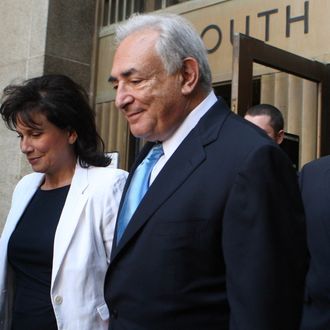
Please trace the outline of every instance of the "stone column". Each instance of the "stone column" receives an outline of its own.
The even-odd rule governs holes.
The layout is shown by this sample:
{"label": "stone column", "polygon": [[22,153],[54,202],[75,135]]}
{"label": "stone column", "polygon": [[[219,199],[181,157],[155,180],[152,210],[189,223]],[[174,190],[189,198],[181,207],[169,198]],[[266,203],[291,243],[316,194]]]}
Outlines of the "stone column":
{"label": "stone column", "polygon": [[[12,83],[19,83],[26,79],[49,73],[67,74],[89,91],[91,75],[91,62],[93,42],[96,0],[0,0],[0,19],[1,23],[0,36],[2,43],[0,49],[0,90],[2,91],[5,86]],[[15,133],[8,130],[0,119],[0,151],[1,159],[0,182],[0,234],[10,207],[11,195],[16,184],[21,177],[31,171],[30,167],[25,160],[19,149],[19,142]]]}

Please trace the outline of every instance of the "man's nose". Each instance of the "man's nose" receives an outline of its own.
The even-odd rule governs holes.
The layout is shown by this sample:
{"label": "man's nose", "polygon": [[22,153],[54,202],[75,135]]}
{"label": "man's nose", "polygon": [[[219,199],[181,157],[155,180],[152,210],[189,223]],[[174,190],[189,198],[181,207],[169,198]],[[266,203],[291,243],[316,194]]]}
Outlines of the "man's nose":
{"label": "man's nose", "polygon": [[125,110],[126,107],[134,101],[134,98],[132,94],[127,87],[123,84],[121,84],[119,83],[117,87],[116,94],[115,103],[117,108],[121,110]]}

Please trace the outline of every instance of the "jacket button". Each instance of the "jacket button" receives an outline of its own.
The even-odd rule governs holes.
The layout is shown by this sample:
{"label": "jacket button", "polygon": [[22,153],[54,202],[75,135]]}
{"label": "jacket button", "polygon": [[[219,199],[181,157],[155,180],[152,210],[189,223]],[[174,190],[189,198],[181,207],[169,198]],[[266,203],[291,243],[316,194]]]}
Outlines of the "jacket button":
{"label": "jacket button", "polygon": [[113,309],[111,309],[110,312],[110,319],[117,319],[118,315],[118,314],[117,310]]}
{"label": "jacket button", "polygon": [[63,300],[63,298],[61,296],[57,295],[56,297],[55,295],[54,302],[57,306],[58,305],[62,304]]}

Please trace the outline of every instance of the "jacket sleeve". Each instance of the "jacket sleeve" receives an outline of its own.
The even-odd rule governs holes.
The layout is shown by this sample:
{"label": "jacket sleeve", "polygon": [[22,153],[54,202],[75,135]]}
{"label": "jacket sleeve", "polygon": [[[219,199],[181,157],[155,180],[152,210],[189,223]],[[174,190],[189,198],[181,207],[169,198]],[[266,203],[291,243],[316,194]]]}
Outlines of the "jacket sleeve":
{"label": "jacket sleeve", "polygon": [[114,169],[115,173],[107,183],[108,189],[103,195],[103,201],[104,203],[103,208],[104,212],[103,213],[101,226],[102,226],[101,230],[106,253],[107,261],[108,265],[110,263],[110,259],[114,232],[118,210],[122,193],[125,183],[128,174],[124,171]]}
{"label": "jacket sleeve", "polygon": [[231,313],[230,318],[230,330],[292,330],[299,329],[302,309],[304,281],[307,267],[307,252],[304,213],[296,174],[290,162],[284,153],[276,146],[268,145],[253,151],[243,164],[230,194],[226,208],[223,227],[223,247],[227,273],[227,290]]}

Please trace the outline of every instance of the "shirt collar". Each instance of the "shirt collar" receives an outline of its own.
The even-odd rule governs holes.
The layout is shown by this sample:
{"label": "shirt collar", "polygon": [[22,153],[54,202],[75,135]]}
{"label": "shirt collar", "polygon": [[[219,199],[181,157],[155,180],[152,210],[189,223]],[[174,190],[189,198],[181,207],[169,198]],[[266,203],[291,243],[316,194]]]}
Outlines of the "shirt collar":
{"label": "shirt collar", "polygon": [[212,90],[207,97],[194,109],[187,116],[182,123],[172,135],[170,138],[163,142],[164,157],[167,159],[172,155],[177,148],[185,138],[209,109],[217,102],[217,97]]}

